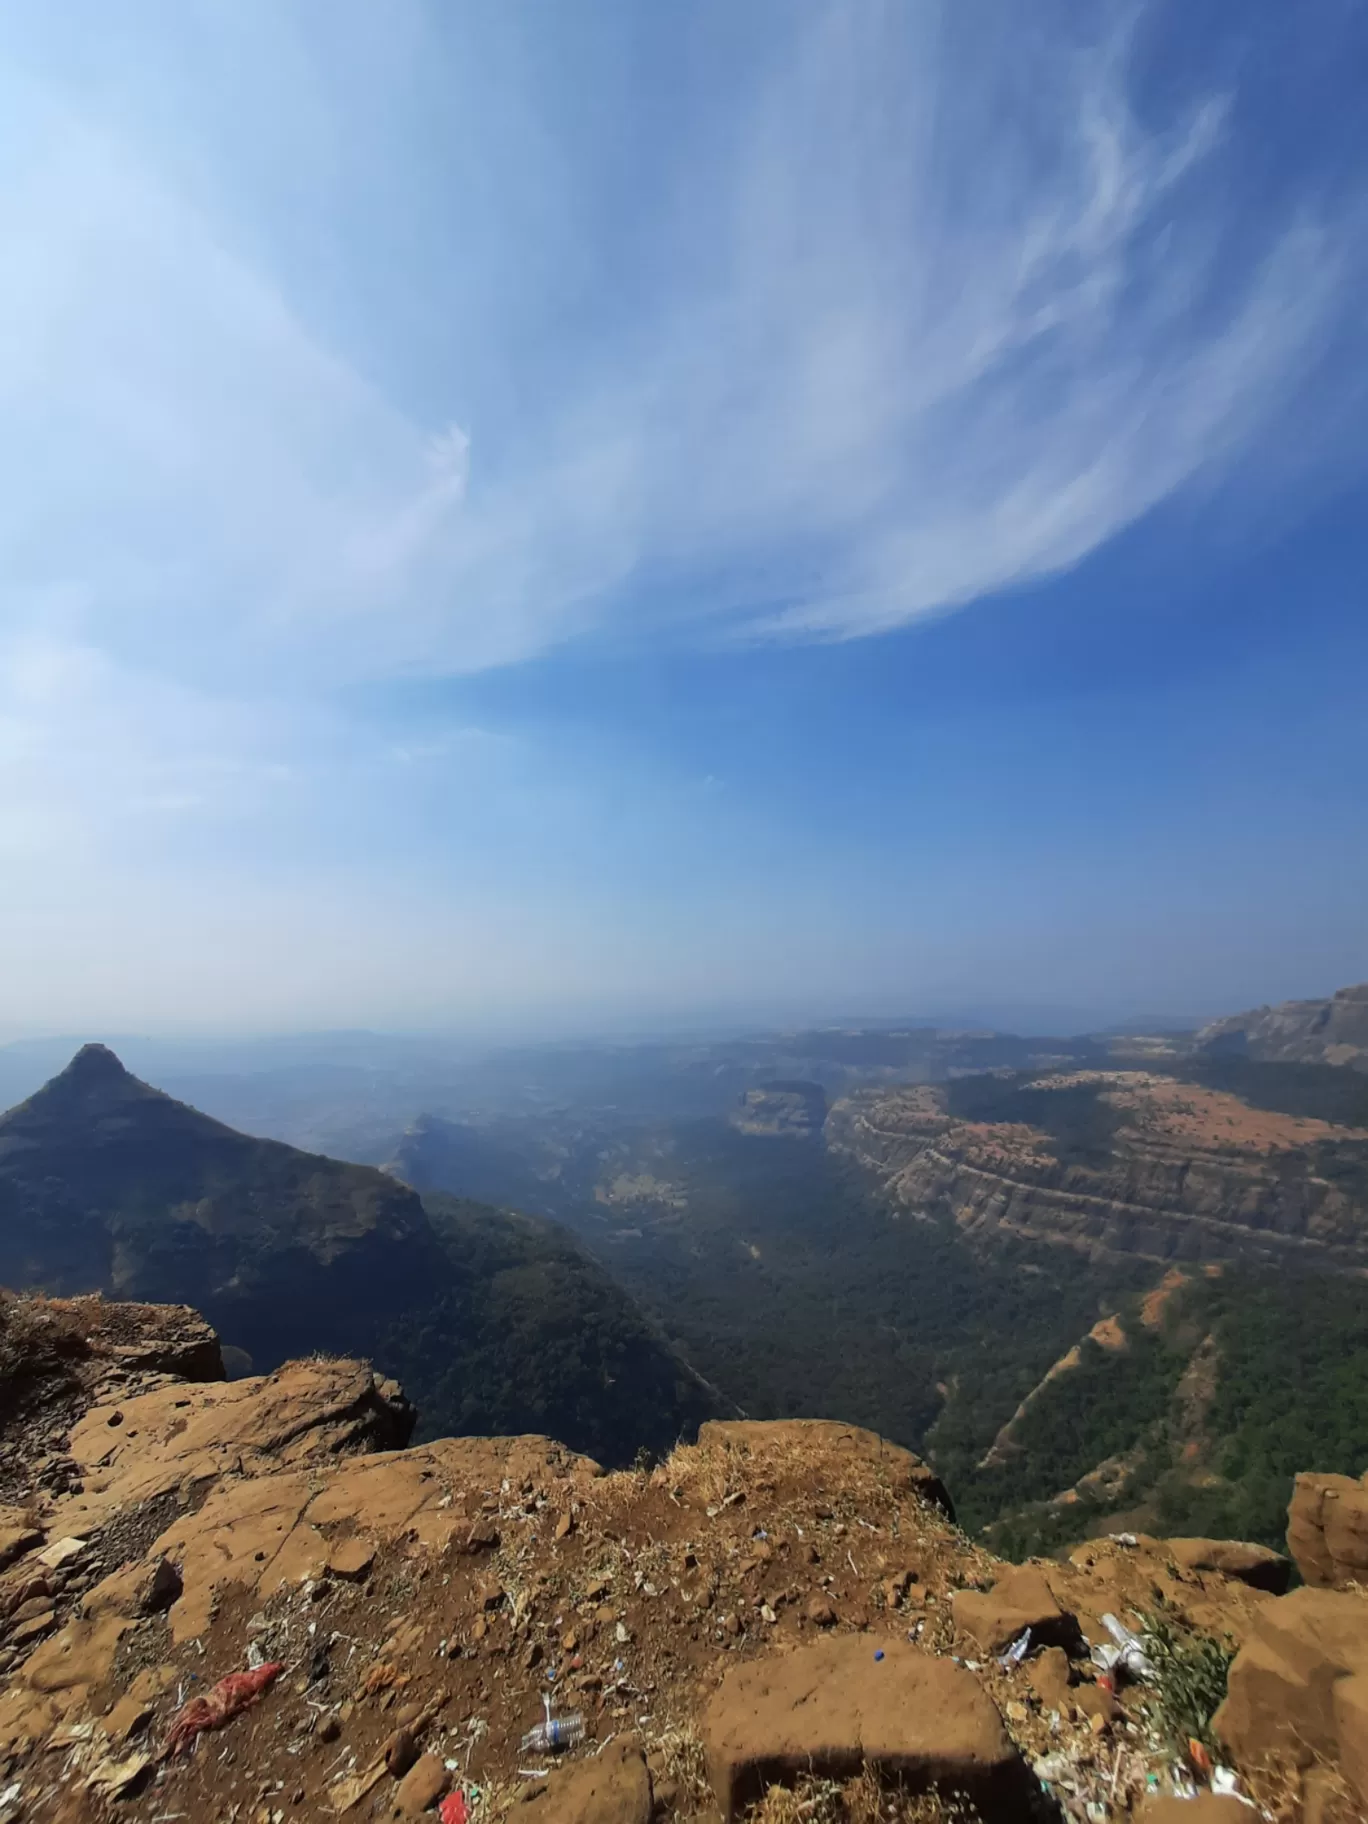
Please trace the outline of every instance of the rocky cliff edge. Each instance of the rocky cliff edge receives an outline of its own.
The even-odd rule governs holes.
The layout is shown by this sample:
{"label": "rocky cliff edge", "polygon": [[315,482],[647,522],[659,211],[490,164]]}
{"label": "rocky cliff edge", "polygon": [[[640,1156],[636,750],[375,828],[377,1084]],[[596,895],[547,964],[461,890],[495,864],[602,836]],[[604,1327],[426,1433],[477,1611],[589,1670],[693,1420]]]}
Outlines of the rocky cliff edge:
{"label": "rocky cliff edge", "polygon": [[[1259,1547],[1127,1537],[1081,1545],[1065,1560],[1006,1566],[956,1530],[945,1492],[923,1463],[869,1433],[830,1422],[712,1423],[655,1469],[609,1475],[545,1437],[460,1438],[407,1448],[414,1417],[399,1389],[357,1362],[318,1358],[226,1383],[213,1333],[185,1310],[5,1298],[0,1305],[3,1510],[0,1514],[0,1820],[233,1819],[236,1824],[437,1815],[482,1824],[622,1824],[742,1816],[789,1820],[1168,1816],[1164,1791],[1223,1762],[1268,1817],[1346,1824],[1368,1811],[1368,1596],[1357,1584],[1345,1492],[1302,1485],[1293,1537],[1331,1585],[1283,1594],[1291,1565]],[[1109,1617],[1168,1642],[1223,1642],[1238,1652],[1208,1746],[1176,1740],[1181,1678],[1098,1683],[1092,1649],[1116,1646]],[[1210,1791],[1175,1816],[1249,1819],[1245,1803]],[[562,1751],[529,1733],[549,1718],[574,1741]]]}

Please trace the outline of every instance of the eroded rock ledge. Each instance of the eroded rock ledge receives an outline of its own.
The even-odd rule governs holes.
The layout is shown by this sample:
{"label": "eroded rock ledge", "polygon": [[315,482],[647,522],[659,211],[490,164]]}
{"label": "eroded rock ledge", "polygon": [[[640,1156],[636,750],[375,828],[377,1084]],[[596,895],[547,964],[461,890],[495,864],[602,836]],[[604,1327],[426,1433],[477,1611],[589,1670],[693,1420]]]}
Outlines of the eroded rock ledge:
{"label": "eroded rock ledge", "polygon": [[[770,1782],[824,1778],[962,1789],[989,1823],[1042,1815],[1128,1816],[1157,1760],[1138,1721],[1138,1689],[1115,1696],[1094,1682],[1089,1650],[1111,1640],[1104,1616],[1154,1613],[1241,1645],[1219,1727],[1242,1780],[1282,1817],[1348,1824],[1368,1805],[1363,1696],[1368,1597],[1354,1585],[1274,1595],[1288,1569],[1271,1554],[1212,1541],[1095,1540],[1062,1561],[1007,1567],[956,1530],[944,1490],[917,1457],[857,1428],[826,1422],[709,1425],[654,1470],[610,1475],[546,1438],[460,1438],[407,1449],[414,1416],[399,1390],[356,1362],[316,1358],[238,1382],[187,1377],[218,1372],[216,1344],[191,1312],[29,1300],[4,1305],[8,1369],[24,1337],[33,1339],[2,1439],[9,1486],[0,1588],[5,1683],[0,1699],[0,1819],[65,1824],[100,1816],[251,1820],[419,1815],[462,1783],[478,1824],[624,1824],[739,1816]],[[186,1757],[167,1757],[168,1724],[182,1701],[263,1660],[284,1668],[252,1704]],[[520,1745],[547,1702],[583,1719],[586,1740],[563,1757]],[[1034,1650],[1022,1664],[1000,1665],[999,1654],[1029,1626]]]}

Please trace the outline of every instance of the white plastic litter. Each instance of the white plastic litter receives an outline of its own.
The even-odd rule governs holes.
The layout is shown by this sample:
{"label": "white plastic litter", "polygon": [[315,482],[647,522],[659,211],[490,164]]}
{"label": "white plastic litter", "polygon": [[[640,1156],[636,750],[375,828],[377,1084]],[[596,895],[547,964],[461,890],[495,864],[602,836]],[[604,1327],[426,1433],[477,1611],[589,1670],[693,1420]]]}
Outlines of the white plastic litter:
{"label": "white plastic litter", "polygon": [[1211,1790],[1218,1795],[1233,1797],[1252,1809],[1258,1809],[1254,1801],[1239,1789],[1238,1777],[1233,1769],[1219,1764],[1213,1769],[1211,1779]]}
{"label": "white plastic litter", "polygon": [[1020,1664],[1027,1656],[1030,1650],[1031,1630],[1028,1626],[999,1658],[998,1663],[1004,1669]]}
{"label": "white plastic litter", "polygon": [[1145,1654],[1142,1641],[1119,1621],[1114,1615],[1107,1613],[1102,1616],[1103,1623],[1116,1645],[1093,1646],[1091,1653],[1092,1662],[1105,1672],[1122,1671],[1134,1679],[1153,1681],[1156,1675],[1154,1666]]}

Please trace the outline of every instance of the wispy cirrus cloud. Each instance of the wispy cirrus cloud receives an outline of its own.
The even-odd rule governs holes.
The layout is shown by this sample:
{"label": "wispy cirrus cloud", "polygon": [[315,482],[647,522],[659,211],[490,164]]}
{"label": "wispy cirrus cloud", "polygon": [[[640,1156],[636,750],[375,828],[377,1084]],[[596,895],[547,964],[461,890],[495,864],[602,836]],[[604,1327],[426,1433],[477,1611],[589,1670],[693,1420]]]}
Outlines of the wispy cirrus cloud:
{"label": "wispy cirrus cloud", "polygon": [[[522,342],[501,338],[499,284],[525,343],[529,314],[543,350],[534,387],[509,386],[464,426],[398,403],[310,322],[282,279],[182,190],[175,162],[116,113],[42,84],[17,92],[0,223],[13,259],[0,314],[0,390],[6,402],[0,535],[14,616],[57,588],[83,601],[81,636],[177,671],[239,672],[264,663],[317,686],[406,670],[466,670],[528,657],[587,630],[693,619],[715,633],[833,639],[879,631],[1071,565],[1169,495],[1236,462],[1280,409],[1345,304],[1345,240],[1309,201],[1237,240],[1222,225],[1236,147],[1225,95],[1214,90],[1158,122],[1140,117],[1130,91],[1135,14],[1091,14],[1082,40],[1066,9],[987,8],[995,29],[966,31],[936,5],[786,11],[786,27],[725,91],[703,78],[669,117],[675,180],[641,216],[630,243],[603,225],[590,157],[572,138],[533,140],[511,189],[565,198],[560,234],[584,269],[577,320],[540,321],[518,278],[535,285],[547,248],[520,245],[517,210],[441,267],[416,258],[411,280],[439,316],[449,286],[457,365],[517,377]],[[460,219],[468,191],[501,180],[468,164],[413,174]],[[392,106],[367,67],[335,71],[330,107]],[[340,276],[364,270],[365,236],[339,244]],[[421,159],[421,120],[392,149],[397,164]],[[279,28],[265,10],[250,15],[263,58]],[[531,113],[549,76],[525,61]],[[623,288],[615,264],[625,252],[640,266]],[[417,56],[432,18],[414,8]]]}
{"label": "wispy cirrus cloud", "polygon": [[[565,751],[374,707],[395,679],[439,680],[543,657],[575,641],[826,642],[872,636],[1070,568],[1165,501],[1255,470],[1315,484],[1320,406],[1345,387],[1366,243],[1352,185],[1290,159],[1274,184],[1246,176],[1264,124],[1244,111],[1237,67],[1183,52],[1183,81],[1154,80],[1144,51],[1150,26],[1184,29],[1174,0],[1078,7],[997,0],[758,0],[643,9],[623,0],[536,11],[352,0],[282,9],[272,0],[154,0],[115,21],[102,0],[16,1],[0,85],[0,855],[16,882],[0,904],[0,931],[46,961],[31,994],[123,992],[126,947],[153,994],[165,930],[212,905],[226,947],[239,895],[270,965],[251,1005],[270,1008],[301,953],[316,965],[317,1007],[357,978],[375,933],[417,919],[405,1006],[418,1007],[456,947],[475,985],[495,954],[514,985],[540,944],[543,987],[560,967],[556,932],[580,907],[585,981],[610,976],[638,934],[661,929],[661,904],[636,906],[654,841],[662,904],[725,867],[729,899],[709,916],[750,927],[734,885],[749,865],[789,918],[789,880],[721,810],[681,811],[672,785],[567,741]],[[320,896],[340,931],[326,968],[313,935]],[[247,1006],[255,970],[245,942],[226,1001]],[[192,980],[199,952],[180,931],[177,984]],[[123,923],[108,957],[111,880]]]}

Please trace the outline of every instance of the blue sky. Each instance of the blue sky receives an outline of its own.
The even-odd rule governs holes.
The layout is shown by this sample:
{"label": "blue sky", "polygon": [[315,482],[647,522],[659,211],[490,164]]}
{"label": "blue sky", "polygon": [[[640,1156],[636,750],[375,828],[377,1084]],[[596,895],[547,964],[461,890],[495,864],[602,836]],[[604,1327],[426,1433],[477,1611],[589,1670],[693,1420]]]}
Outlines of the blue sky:
{"label": "blue sky", "polygon": [[0,938],[12,963],[3,1030],[576,1024],[696,1015],[781,1018],[1056,1005],[1101,1014],[1208,1012],[1368,977],[1365,272],[1368,158],[1360,109],[1368,20],[1353,0],[1022,7],[1005,0],[516,5],[362,0],[69,0],[60,8],[0,0],[0,231]]}

